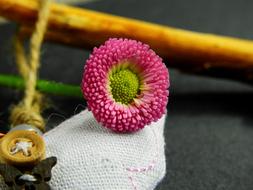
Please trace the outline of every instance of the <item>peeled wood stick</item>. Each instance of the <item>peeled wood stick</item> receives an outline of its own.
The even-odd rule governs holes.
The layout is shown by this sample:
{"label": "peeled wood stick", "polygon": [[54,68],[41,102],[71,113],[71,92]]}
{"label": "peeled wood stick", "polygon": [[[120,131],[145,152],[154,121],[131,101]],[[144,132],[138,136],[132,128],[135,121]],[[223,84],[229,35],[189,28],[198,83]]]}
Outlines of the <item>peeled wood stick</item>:
{"label": "peeled wood stick", "polygon": [[[167,64],[186,71],[191,70],[200,71],[203,73],[232,77],[251,81],[252,77],[253,61],[253,42],[229,37],[223,37],[210,34],[206,34],[188,31],[159,25],[102,13],[85,9],[76,8],[60,4],[53,4],[51,7],[48,30],[46,38],[50,40],[60,42],[71,45],[83,47],[91,47],[100,45],[107,39],[111,37],[125,37],[139,40],[148,44],[160,55],[164,58],[169,60]],[[36,0],[0,0],[0,15],[24,25],[23,32],[28,33],[36,18],[38,5]]]}

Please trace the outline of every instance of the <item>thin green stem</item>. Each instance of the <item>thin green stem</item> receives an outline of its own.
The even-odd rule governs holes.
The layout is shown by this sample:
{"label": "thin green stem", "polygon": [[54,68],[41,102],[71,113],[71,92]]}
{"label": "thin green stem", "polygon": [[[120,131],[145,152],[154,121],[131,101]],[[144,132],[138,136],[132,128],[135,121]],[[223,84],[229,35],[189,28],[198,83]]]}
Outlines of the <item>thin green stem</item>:
{"label": "thin green stem", "polygon": [[[37,88],[40,92],[45,93],[56,95],[66,96],[82,98],[83,97],[79,86],[65,84],[52,81],[42,80],[38,80],[37,83],[36,89]],[[17,76],[11,75],[0,74],[0,85],[10,87],[12,88],[23,89],[25,88],[25,84],[23,79],[22,78]]]}

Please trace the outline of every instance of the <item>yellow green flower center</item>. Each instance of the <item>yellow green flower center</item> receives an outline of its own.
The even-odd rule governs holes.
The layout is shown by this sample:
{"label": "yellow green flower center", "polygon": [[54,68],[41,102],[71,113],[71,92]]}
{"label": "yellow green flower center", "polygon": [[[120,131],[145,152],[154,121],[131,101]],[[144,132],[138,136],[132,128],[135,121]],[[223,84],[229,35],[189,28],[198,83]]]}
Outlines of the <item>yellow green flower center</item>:
{"label": "yellow green flower center", "polygon": [[110,82],[111,92],[116,102],[119,102],[123,104],[128,104],[132,102],[133,100],[137,95],[139,91],[139,86],[140,86],[138,77],[135,73],[130,70],[126,68],[127,69],[122,69],[115,72],[110,75]]}

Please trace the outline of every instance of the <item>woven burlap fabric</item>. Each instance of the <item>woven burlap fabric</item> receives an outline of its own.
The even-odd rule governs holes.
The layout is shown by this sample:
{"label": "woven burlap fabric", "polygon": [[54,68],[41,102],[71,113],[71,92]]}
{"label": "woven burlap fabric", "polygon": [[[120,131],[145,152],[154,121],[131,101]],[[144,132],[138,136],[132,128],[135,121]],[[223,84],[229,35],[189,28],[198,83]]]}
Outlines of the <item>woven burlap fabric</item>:
{"label": "woven burlap fabric", "polygon": [[51,187],[56,190],[129,190],[139,190],[154,189],[158,182],[164,177],[166,169],[164,150],[164,142],[163,131],[165,120],[165,115],[158,121],[146,127],[142,130],[136,133],[128,134],[117,134],[103,127],[96,121],[91,112],[86,110],[72,117],[44,135],[47,147],[47,156],[56,156],[58,159],[58,164],[52,169],[53,177],[50,183]]}

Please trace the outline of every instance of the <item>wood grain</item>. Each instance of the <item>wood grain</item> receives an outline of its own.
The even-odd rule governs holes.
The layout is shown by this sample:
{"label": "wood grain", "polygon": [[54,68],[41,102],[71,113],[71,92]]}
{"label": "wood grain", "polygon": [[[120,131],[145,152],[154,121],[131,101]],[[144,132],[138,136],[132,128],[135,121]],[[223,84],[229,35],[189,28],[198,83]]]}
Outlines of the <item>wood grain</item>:
{"label": "wood grain", "polygon": [[[149,44],[159,55],[168,60],[169,66],[177,68],[187,72],[192,72],[211,75],[221,77],[227,77],[251,82],[253,75],[253,43],[252,41],[201,33],[193,32],[174,28],[116,16],[89,10],[69,6],[60,4],[52,4],[48,30],[46,36],[48,40],[62,43],[79,47],[91,48],[101,44],[110,37],[120,37],[136,39]],[[37,10],[38,6],[36,1],[32,0],[0,0],[0,15],[17,22],[23,25],[22,29],[23,33],[29,35],[32,30],[32,27],[36,19]]]}

